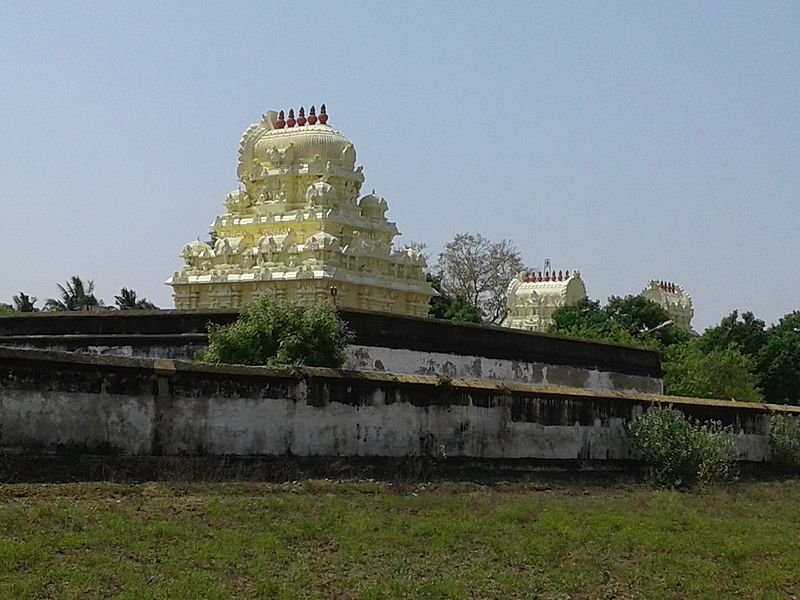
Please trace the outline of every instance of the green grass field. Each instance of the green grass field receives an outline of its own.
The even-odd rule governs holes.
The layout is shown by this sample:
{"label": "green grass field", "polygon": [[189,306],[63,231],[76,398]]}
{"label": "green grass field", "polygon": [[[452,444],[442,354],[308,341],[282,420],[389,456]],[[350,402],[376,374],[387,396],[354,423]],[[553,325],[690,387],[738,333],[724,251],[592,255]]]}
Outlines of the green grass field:
{"label": "green grass field", "polygon": [[789,598],[800,596],[800,480],[781,483],[744,483],[700,494],[656,491],[640,486],[547,488],[530,484],[483,487],[472,484],[395,485],[372,483],[308,482],[296,485],[237,483],[201,484],[137,484],[0,485],[0,598],[590,598]]}

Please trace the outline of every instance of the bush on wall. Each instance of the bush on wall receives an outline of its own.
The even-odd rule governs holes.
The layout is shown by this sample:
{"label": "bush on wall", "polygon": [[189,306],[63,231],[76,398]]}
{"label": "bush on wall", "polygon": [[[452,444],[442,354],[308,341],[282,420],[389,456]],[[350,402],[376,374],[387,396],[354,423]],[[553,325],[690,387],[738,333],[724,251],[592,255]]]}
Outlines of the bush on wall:
{"label": "bush on wall", "polygon": [[345,349],[353,337],[330,303],[324,303],[308,307],[300,307],[291,303],[275,301],[266,296],[261,296],[244,310],[237,321],[227,326],[209,325],[209,350],[197,357],[202,361],[214,364],[220,363],[277,366],[281,365],[312,366],[340,368],[346,359]]}
{"label": "bush on wall", "polygon": [[628,427],[629,434],[648,466],[650,479],[656,485],[662,487],[684,487],[703,486],[735,479],[737,472],[737,455],[734,435],[730,428],[723,427],[717,422],[702,423],[689,421],[681,412],[670,407],[657,407],[635,419]]}

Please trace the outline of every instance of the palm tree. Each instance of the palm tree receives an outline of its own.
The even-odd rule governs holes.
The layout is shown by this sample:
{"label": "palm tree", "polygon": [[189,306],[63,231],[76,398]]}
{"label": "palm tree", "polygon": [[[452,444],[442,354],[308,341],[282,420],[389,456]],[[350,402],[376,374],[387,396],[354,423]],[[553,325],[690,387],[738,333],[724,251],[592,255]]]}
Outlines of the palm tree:
{"label": "palm tree", "polygon": [[115,300],[117,305],[120,310],[151,310],[159,308],[145,298],[137,299],[137,293],[133,290],[122,287],[120,294],[115,296]]}
{"label": "palm tree", "polygon": [[18,312],[37,312],[40,310],[35,305],[37,298],[29,296],[20,291],[18,295],[13,296],[14,310]]}
{"label": "palm tree", "polygon": [[82,280],[79,276],[72,276],[65,286],[58,283],[58,287],[61,293],[61,300],[52,298],[48,299],[45,305],[45,310],[56,311],[66,311],[89,310],[93,308],[101,306],[101,302],[97,300],[93,292],[94,288],[94,284],[91,280],[85,283]]}

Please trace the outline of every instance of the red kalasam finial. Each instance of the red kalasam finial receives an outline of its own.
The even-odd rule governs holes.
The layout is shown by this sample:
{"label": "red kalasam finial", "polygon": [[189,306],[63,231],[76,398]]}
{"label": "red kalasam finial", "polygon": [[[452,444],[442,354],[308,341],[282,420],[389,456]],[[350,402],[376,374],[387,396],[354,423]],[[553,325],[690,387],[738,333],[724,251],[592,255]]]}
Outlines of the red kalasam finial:
{"label": "red kalasam finial", "polygon": [[299,110],[299,115],[297,121],[298,126],[303,126],[306,124],[305,111],[304,107],[301,106]]}
{"label": "red kalasam finial", "polygon": [[317,120],[316,111],[315,106],[312,105],[310,109],[308,119],[307,121],[309,125],[312,125],[316,124]]}
{"label": "red kalasam finial", "polygon": [[285,111],[281,110],[278,115],[278,118],[275,125],[277,129],[283,129],[286,125],[285,117],[284,112]]}
{"label": "red kalasam finial", "polygon": [[328,117],[325,104],[322,104],[320,108],[319,121],[319,123],[323,125],[327,124],[328,118]]}
{"label": "red kalasam finial", "polygon": [[290,108],[288,115],[287,125],[290,129],[291,128],[295,126],[296,122],[294,115],[294,110]]}

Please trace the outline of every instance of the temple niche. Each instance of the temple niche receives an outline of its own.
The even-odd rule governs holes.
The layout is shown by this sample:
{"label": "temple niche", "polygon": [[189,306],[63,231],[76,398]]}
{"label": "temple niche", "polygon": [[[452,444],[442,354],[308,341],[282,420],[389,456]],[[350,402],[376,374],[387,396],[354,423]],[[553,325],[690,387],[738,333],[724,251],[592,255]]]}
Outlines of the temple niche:
{"label": "temple niche", "polygon": [[691,298],[682,287],[671,282],[651,280],[642,292],[641,296],[656,303],[666,311],[676,327],[691,332],[691,322],[694,312]]}
{"label": "temple niche", "polygon": [[587,297],[586,289],[578,271],[557,271],[548,269],[544,271],[522,272],[509,284],[507,295],[508,314],[502,326],[539,332],[545,332],[552,323],[552,315],[558,308],[576,304]]}
{"label": "temple niche", "polygon": [[165,283],[173,287],[175,306],[179,309],[239,309],[263,292],[279,299],[306,305],[333,298],[338,307],[426,317],[430,297],[436,293],[425,280],[425,258],[413,249],[394,250],[392,244],[399,231],[386,217],[387,201],[373,192],[360,197],[364,177],[361,166],[356,167],[356,150],[346,138],[327,124],[328,116],[323,104],[318,115],[312,106],[307,117],[303,107],[297,113],[269,112],[245,131],[239,146],[237,176],[241,188],[228,194],[224,201],[225,213],[213,222],[213,246],[200,241],[189,242],[180,252],[185,265]]}

